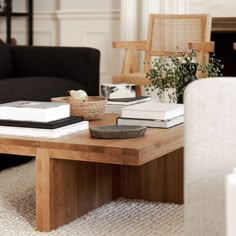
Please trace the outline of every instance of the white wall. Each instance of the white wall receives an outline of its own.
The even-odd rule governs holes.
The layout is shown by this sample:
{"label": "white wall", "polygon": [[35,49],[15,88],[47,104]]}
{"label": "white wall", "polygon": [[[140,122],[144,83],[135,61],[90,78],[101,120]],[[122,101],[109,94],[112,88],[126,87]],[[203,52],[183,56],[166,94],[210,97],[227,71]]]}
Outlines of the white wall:
{"label": "white wall", "polygon": [[[59,1],[57,0],[33,0],[34,10],[36,12],[49,12],[57,10],[59,6]],[[13,11],[23,11],[27,8],[26,7],[27,0],[12,0]]]}
{"label": "white wall", "polygon": [[119,52],[112,49],[112,41],[113,41],[119,38],[119,1],[115,0],[106,0],[100,1],[88,0],[84,1],[68,0],[61,0],[60,4],[60,8],[57,12],[59,27],[59,45],[64,46],[86,46],[98,48],[101,52],[100,76],[101,80],[101,83],[110,83],[114,70],[120,70],[119,61]]}
{"label": "white wall", "polygon": [[88,9],[93,10],[104,10],[119,9],[120,4],[120,0],[97,0],[99,1],[91,0],[86,0],[82,1],[74,0],[61,0],[60,3],[60,9],[67,10],[75,9],[78,10]]}
{"label": "white wall", "polygon": [[[56,17],[55,13],[59,6],[59,2],[56,0],[33,0],[34,12],[34,45],[58,45],[58,21]],[[27,44],[27,22],[26,17],[13,17],[12,22],[12,38],[16,38],[19,45]],[[27,8],[27,0],[12,0],[12,6],[13,12],[25,12]],[[5,18],[1,17],[0,26],[0,37],[5,40],[6,36],[5,31],[5,27],[6,23]]]}
{"label": "white wall", "polygon": [[212,15],[214,17],[236,17],[236,0],[194,0],[190,0],[190,13],[208,13]]}

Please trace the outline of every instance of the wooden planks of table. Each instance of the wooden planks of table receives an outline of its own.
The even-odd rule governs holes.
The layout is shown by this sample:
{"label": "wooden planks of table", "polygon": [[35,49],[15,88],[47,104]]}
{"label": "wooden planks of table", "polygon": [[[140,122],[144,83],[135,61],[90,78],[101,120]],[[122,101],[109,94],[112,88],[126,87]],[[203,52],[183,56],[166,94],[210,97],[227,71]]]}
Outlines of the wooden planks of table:
{"label": "wooden planks of table", "polygon": [[[165,202],[183,203],[183,125],[180,125],[167,129],[148,128],[145,135],[142,137],[129,139],[99,139],[91,138],[88,130],[55,139],[32,138],[15,136],[0,136],[0,153],[35,156],[36,160],[36,228],[40,231],[49,231],[61,226],[94,209],[106,203],[119,197],[131,198]],[[112,114],[105,114],[104,118],[100,120],[90,122],[90,126],[115,124],[116,115]]]}

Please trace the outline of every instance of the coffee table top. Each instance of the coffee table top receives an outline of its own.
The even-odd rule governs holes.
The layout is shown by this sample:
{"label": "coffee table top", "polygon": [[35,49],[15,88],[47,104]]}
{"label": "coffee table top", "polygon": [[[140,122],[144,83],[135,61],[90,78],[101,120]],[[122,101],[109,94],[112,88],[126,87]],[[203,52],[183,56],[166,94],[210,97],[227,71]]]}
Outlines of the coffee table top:
{"label": "coffee table top", "polygon": [[[98,139],[90,137],[89,131],[87,130],[54,139],[13,136],[1,135],[0,138],[0,153],[9,153],[23,155],[36,155],[36,149],[40,148],[49,150],[51,156],[59,155],[60,152],[61,159],[66,159],[88,161],[117,164],[132,165],[141,165],[183,147],[184,137],[184,133],[183,124],[168,129],[148,128],[144,136],[142,137],[127,139]],[[115,124],[117,114],[105,114],[104,118],[100,120],[90,121],[90,126],[105,125]]]}

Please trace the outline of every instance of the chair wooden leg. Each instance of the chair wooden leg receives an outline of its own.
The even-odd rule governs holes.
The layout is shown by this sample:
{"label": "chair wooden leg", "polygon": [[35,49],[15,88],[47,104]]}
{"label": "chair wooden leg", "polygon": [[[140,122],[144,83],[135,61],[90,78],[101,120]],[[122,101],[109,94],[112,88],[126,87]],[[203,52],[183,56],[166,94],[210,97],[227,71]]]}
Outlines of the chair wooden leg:
{"label": "chair wooden leg", "polygon": [[135,90],[136,92],[136,96],[141,96],[142,94],[141,90],[141,86],[137,86],[136,84]]}

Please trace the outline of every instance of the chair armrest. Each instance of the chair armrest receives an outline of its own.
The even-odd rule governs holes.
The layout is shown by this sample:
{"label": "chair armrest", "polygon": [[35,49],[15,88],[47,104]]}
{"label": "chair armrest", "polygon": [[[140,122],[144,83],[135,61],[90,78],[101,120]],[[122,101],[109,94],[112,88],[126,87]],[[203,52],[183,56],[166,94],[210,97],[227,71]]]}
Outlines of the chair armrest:
{"label": "chair armrest", "polygon": [[112,47],[115,48],[131,49],[136,50],[146,50],[147,48],[147,41],[115,41],[113,42],[112,43]]}
{"label": "chair armrest", "polygon": [[233,49],[236,50],[236,43],[233,43]]}
{"label": "chair armrest", "polygon": [[[189,48],[197,51],[197,55],[198,61],[200,64],[205,63],[209,61],[209,53],[214,52],[215,46],[215,42],[211,41],[209,42],[205,42],[189,43]],[[198,70],[196,74],[198,78],[204,78],[208,77],[208,73],[204,73]]]}
{"label": "chair armrest", "polygon": [[199,51],[210,52],[214,52],[215,48],[215,42],[211,41],[212,42],[202,42],[194,43],[190,42],[189,45],[189,49],[197,50]]}

